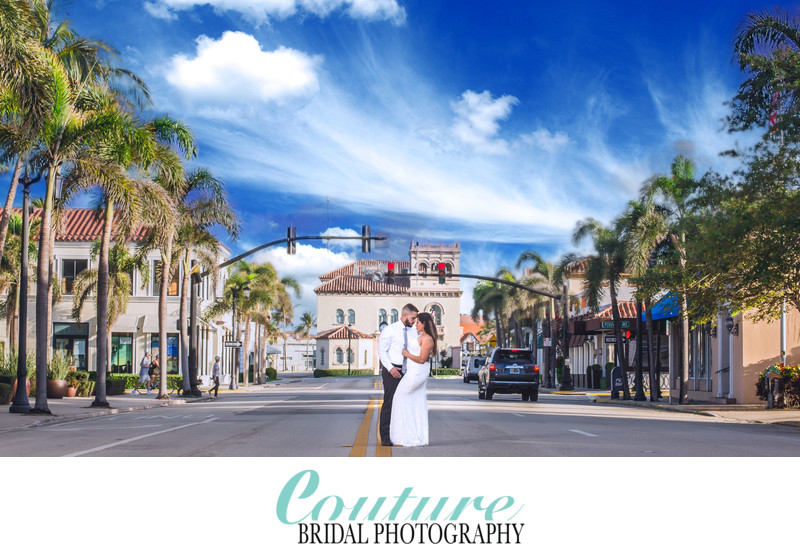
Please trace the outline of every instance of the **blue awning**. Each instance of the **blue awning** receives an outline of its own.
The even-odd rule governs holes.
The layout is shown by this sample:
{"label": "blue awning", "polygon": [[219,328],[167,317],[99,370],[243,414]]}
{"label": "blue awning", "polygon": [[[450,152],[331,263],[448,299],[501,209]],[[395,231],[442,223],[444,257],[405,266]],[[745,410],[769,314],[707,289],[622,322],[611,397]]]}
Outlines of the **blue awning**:
{"label": "blue awning", "polygon": [[[679,314],[679,300],[677,294],[670,292],[663,297],[652,306],[652,319],[657,320],[677,317]],[[642,320],[646,322],[646,313],[643,313]]]}

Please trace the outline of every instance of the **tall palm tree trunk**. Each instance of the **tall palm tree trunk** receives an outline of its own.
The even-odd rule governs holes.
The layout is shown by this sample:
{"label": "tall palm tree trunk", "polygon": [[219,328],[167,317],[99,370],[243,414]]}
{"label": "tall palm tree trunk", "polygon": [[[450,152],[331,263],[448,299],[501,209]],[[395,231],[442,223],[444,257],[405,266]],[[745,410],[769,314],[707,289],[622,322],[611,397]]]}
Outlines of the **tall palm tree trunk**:
{"label": "tall palm tree trunk", "polygon": [[657,386],[658,388],[655,364],[655,357],[653,339],[653,326],[651,300],[648,297],[645,301],[645,309],[647,328],[648,362],[650,382],[650,401],[653,402],[658,400]]}
{"label": "tall palm tree trunk", "polygon": [[4,206],[2,217],[0,217],[0,259],[2,256],[7,237],[9,223],[16,192],[23,167],[22,157],[18,157],[7,196],[6,202]]}
{"label": "tall palm tree trunk", "polygon": [[37,271],[36,304],[36,388],[35,405],[31,412],[51,414],[47,404],[46,382],[47,378],[49,323],[49,291],[51,284],[51,251],[50,232],[52,224],[52,213],[57,167],[52,163],[48,169],[45,202],[41,217]]}
{"label": "tall palm tree trunk", "polygon": [[167,332],[166,328],[167,316],[167,305],[168,291],[170,280],[170,274],[172,250],[172,238],[171,235],[167,242],[167,246],[162,252],[162,258],[161,279],[159,295],[158,317],[159,321],[159,351],[160,361],[159,368],[160,378],[158,399],[168,398],[167,389]]}
{"label": "tall palm tree trunk", "polygon": [[631,399],[627,376],[628,370],[628,366],[623,345],[621,326],[621,318],[617,301],[616,295],[612,289],[611,294],[612,317],[613,316],[616,341],[615,349],[622,374],[623,390],[623,399],[627,401]]}
{"label": "tall palm tree trunk", "polygon": [[97,279],[97,327],[96,380],[95,399],[91,406],[109,407],[106,395],[106,380],[110,350],[109,345],[110,336],[108,322],[109,288],[109,252],[114,216],[114,208],[113,203],[109,201],[106,206],[103,233],[102,233],[98,264]]}
{"label": "tall palm tree trunk", "polygon": [[244,340],[242,347],[244,353],[243,370],[243,380],[244,386],[247,386],[249,382],[249,348],[251,332],[251,318],[249,314],[245,319]]}
{"label": "tall palm tree trunk", "polygon": [[679,404],[688,404],[689,370],[689,350],[690,330],[688,314],[687,312],[688,306],[685,294],[681,293],[679,295],[680,300],[681,320],[681,366],[679,396]]}
{"label": "tall palm tree trunk", "polygon": [[190,263],[187,252],[180,263],[183,267],[183,276],[181,284],[180,293],[179,322],[180,352],[181,363],[180,365],[182,377],[182,387],[184,394],[188,394],[191,390],[189,362],[189,340],[187,330],[188,306],[188,296],[190,285]]}

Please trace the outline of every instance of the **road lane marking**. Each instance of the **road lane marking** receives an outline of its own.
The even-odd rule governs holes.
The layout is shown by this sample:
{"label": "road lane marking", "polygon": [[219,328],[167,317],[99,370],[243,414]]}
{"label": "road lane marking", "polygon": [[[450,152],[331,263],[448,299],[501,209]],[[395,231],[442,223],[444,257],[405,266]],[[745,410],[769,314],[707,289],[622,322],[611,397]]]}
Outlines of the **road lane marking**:
{"label": "road lane marking", "polygon": [[376,431],[376,438],[377,442],[376,453],[376,457],[391,457],[392,455],[391,447],[382,445],[382,439],[380,435],[380,410],[382,409],[383,401],[382,398],[378,404],[378,425]]}
{"label": "road lane marking", "polygon": [[350,452],[349,457],[365,457],[370,428],[375,404],[376,401],[374,397],[371,397],[364,417],[359,427],[354,444]]}
{"label": "road lane marking", "polygon": [[597,435],[586,432],[580,430],[574,429],[570,429],[569,431],[580,434],[590,437],[598,437]]}
{"label": "road lane marking", "polygon": [[525,415],[517,413],[511,413],[515,416],[523,418],[527,415]]}
{"label": "road lane marking", "polygon": [[65,455],[63,457],[76,457],[91,453],[100,451],[121,445],[162,434],[197,425],[212,422],[218,418],[210,418],[200,422],[196,422],[183,425],[131,438],[94,448]]}

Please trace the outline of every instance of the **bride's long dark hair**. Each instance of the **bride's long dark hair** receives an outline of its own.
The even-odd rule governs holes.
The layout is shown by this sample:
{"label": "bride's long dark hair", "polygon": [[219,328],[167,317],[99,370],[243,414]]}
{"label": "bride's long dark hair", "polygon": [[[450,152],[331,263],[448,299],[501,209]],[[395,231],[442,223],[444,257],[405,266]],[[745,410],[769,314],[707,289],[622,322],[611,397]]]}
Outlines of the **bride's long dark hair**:
{"label": "bride's long dark hair", "polygon": [[437,328],[434,321],[432,315],[426,312],[421,312],[418,316],[418,320],[423,324],[425,333],[429,334],[433,339],[433,345],[432,354],[433,356],[436,352],[438,336]]}

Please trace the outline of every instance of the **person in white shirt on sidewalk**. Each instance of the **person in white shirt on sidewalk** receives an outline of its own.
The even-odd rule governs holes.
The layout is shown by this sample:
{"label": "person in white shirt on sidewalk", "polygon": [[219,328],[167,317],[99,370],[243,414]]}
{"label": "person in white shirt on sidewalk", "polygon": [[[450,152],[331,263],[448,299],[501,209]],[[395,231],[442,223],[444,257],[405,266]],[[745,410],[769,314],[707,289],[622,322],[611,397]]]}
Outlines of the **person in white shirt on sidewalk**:
{"label": "person in white shirt on sidewalk", "polygon": [[406,360],[403,356],[403,350],[408,348],[409,334],[411,330],[412,338],[416,342],[417,334],[413,327],[416,322],[419,311],[414,305],[409,303],[402,308],[400,320],[385,327],[381,334],[378,345],[378,353],[381,364],[381,373],[384,391],[384,397],[380,415],[380,429],[381,443],[391,447],[390,428],[393,396],[402,377]]}

